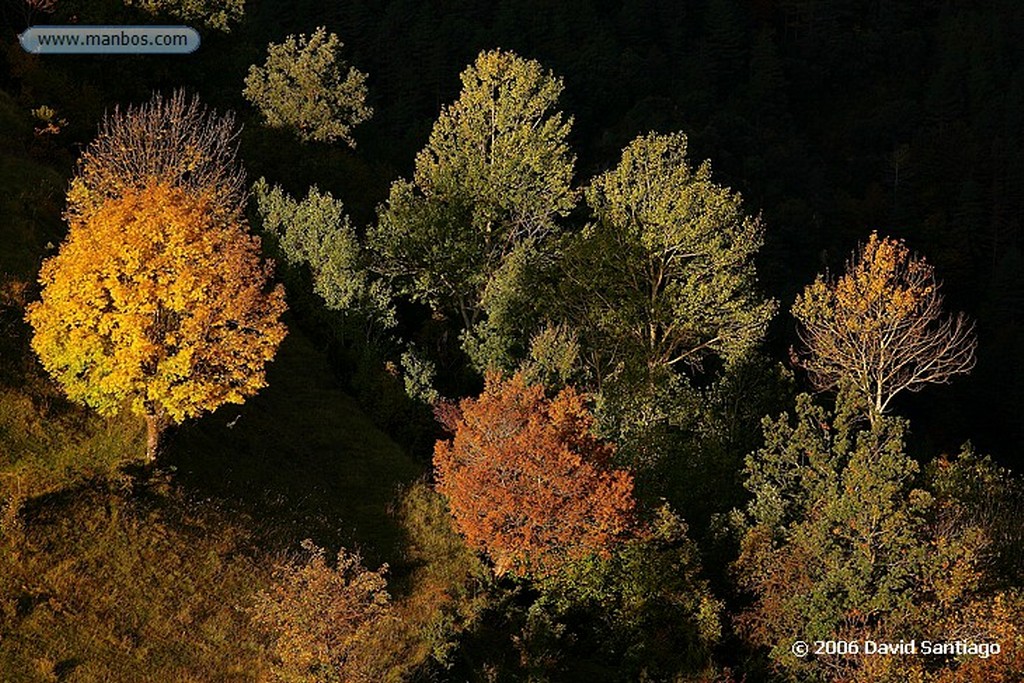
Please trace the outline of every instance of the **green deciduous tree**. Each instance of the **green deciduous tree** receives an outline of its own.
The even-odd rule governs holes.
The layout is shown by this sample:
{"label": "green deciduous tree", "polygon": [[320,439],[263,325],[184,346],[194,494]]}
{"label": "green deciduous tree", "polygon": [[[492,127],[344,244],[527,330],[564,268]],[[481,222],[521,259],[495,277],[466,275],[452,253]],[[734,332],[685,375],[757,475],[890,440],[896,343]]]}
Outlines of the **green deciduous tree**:
{"label": "green deciduous tree", "polygon": [[[541,244],[557,229],[557,220],[575,206],[576,194],[571,186],[574,161],[565,141],[572,123],[555,108],[563,84],[537,62],[498,50],[483,53],[462,74],[463,89],[458,100],[443,109],[426,146],[417,157],[413,181],[400,180],[393,184],[388,201],[381,207],[378,224],[371,234],[371,245],[380,258],[380,267],[398,281],[407,295],[432,307],[436,312],[457,316],[464,331],[471,333],[499,306],[509,311],[509,298],[525,289],[523,263],[529,263]],[[486,335],[507,333],[512,321],[494,318]]]}
{"label": "green deciduous tree", "polygon": [[582,336],[597,381],[620,365],[652,372],[684,365],[696,366],[711,354],[726,358],[738,358],[760,341],[776,306],[757,292],[754,258],[763,241],[761,220],[743,215],[740,195],[712,181],[709,162],[693,168],[687,160],[687,138],[682,134],[651,134],[635,139],[624,151],[618,166],[594,179],[585,196],[597,219],[572,246],[566,275],[568,315]]}
{"label": "green deciduous tree", "polygon": [[257,107],[269,127],[293,129],[301,141],[333,142],[339,138],[351,146],[356,146],[351,134],[352,128],[370,118],[372,110],[366,103],[366,75],[346,63],[340,55],[342,44],[338,37],[321,26],[311,35],[288,36],[283,43],[270,45],[264,66],[252,65],[245,80],[244,96]]}
{"label": "green deciduous tree", "polygon": [[[742,634],[767,650],[776,667],[795,678],[838,681],[917,680],[907,672],[925,670],[931,665],[917,658],[886,658],[831,654],[801,659],[789,652],[793,641],[933,638],[947,630],[952,616],[978,608],[992,593],[994,586],[987,568],[992,530],[963,514],[966,509],[947,488],[921,477],[917,463],[905,453],[905,421],[882,417],[867,429],[858,427],[856,403],[842,402],[834,415],[813,403],[808,395],[799,396],[795,418],[764,419],[765,446],[747,458],[746,485],[753,497],[746,510],[740,557],[735,567],[740,585],[754,597],[754,604],[737,619]],[[991,636],[1002,626],[991,624]]]}
{"label": "green deciduous tree", "polygon": [[542,581],[540,605],[548,610],[564,631],[559,644],[569,657],[576,648],[589,650],[583,656],[590,660],[604,661],[617,672],[617,680],[669,680],[705,668],[711,659],[711,648],[721,639],[723,603],[714,598],[703,576],[699,548],[689,537],[686,523],[666,505],[661,505],[639,533],[606,558],[592,557],[568,564],[560,571]]}
{"label": "green deciduous tree", "polygon": [[331,310],[360,312],[385,328],[394,324],[394,314],[391,304],[391,294],[384,282],[372,276],[367,267],[366,255],[341,201],[313,186],[303,200],[296,200],[277,186],[270,186],[262,177],[253,187],[262,229],[276,239],[286,261],[291,265],[309,268],[314,290]]}

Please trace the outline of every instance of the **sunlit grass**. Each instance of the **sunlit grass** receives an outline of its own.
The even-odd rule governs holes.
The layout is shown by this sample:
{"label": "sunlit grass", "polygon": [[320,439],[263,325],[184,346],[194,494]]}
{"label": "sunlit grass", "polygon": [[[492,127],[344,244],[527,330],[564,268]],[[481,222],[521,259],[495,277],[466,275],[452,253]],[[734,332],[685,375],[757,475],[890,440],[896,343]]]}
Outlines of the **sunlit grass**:
{"label": "sunlit grass", "polygon": [[0,583],[3,611],[0,621],[0,666],[4,682],[64,680],[99,681],[205,681],[260,680],[264,665],[263,642],[250,626],[247,611],[252,594],[267,582],[270,562],[252,543],[248,528],[210,506],[193,503],[164,486],[152,489],[114,491],[104,486],[86,486],[32,501],[24,508],[25,531],[5,534],[0,553]]}

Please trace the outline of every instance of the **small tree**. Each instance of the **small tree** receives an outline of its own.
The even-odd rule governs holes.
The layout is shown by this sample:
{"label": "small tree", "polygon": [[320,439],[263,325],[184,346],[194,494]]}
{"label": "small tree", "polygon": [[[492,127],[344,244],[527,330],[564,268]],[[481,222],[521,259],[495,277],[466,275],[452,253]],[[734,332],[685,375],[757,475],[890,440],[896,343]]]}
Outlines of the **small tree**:
{"label": "small tree", "polygon": [[293,129],[301,141],[333,142],[340,138],[353,148],[356,144],[351,136],[352,128],[370,118],[373,112],[366,104],[366,75],[346,63],[340,54],[342,44],[338,36],[320,27],[311,35],[288,36],[283,43],[269,45],[266,63],[262,66],[252,65],[245,80],[244,96],[257,107],[269,127]]}
{"label": "small tree", "polygon": [[156,184],[140,190],[128,189],[120,198],[107,200],[85,220],[72,219],[68,237],[57,255],[47,260],[41,269],[42,298],[28,307],[27,318],[35,330],[32,345],[46,369],[63,387],[69,397],[109,415],[126,406],[146,419],[148,430],[147,459],[157,456],[160,434],[166,425],[212,410],[225,403],[240,403],[265,385],[265,366],[273,357],[287,330],[279,318],[286,308],[281,285],[268,290],[270,267],[261,261],[259,239],[249,234],[241,219],[226,220],[215,197],[192,198],[184,189]]}
{"label": "small tree", "polygon": [[443,420],[454,435],[450,441],[437,441],[434,458],[438,490],[446,497],[457,527],[472,546],[484,551],[493,560],[497,572],[542,575],[560,566],[565,560],[593,554],[606,554],[629,530],[635,504],[632,494],[633,481],[628,472],[609,467],[613,448],[590,434],[593,421],[581,396],[569,387],[549,401],[540,385],[528,386],[519,374],[507,380],[490,373],[480,398],[466,399]]}
{"label": "small tree", "polygon": [[948,383],[954,375],[968,372],[974,367],[976,342],[973,324],[962,314],[947,317],[943,311],[943,298],[933,268],[920,257],[913,256],[902,241],[873,235],[847,263],[846,273],[836,281],[821,276],[797,298],[792,311],[799,324],[799,334],[808,351],[797,361],[807,370],[814,385],[821,390],[847,386],[865,404],[873,420],[885,413],[894,397],[904,390],[919,391],[929,383]]}
{"label": "small tree", "polygon": [[276,185],[271,187],[261,178],[253,187],[262,230],[275,238],[284,257],[290,265],[309,268],[314,292],[322,298],[328,308],[341,311],[359,311],[375,326],[385,329],[395,324],[391,293],[383,280],[372,278],[366,262],[366,255],[341,201],[313,186],[302,201],[294,199]]}
{"label": "small tree", "polygon": [[335,567],[327,564],[324,550],[306,540],[302,546],[311,555],[306,563],[294,562],[278,567],[272,587],[258,594],[252,614],[253,622],[272,636],[276,678],[281,681],[348,682],[380,681],[378,668],[371,662],[375,646],[374,629],[391,616],[392,608],[384,577],[387,565],[375,571],[364,569],[359,555],[340,549]]}

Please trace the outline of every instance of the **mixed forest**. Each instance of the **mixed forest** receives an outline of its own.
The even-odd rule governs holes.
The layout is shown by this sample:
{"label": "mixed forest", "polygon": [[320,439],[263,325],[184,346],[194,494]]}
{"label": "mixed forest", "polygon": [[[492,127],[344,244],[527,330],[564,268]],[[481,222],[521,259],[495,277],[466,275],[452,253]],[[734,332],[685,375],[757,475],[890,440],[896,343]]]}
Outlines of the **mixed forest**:
{"label": "mixed forest", "polygon": [[[302,682],[553,681],[1016,683],[1024,676],[1024,205],[1024,14],[1015,0],[886,3],[866,0],[493,0],[338,0],[0,0],[0,681],[273,681]],[[18,33],[39,25],[193,25],[203,42],[192,55],[42,55],[23,52]],[[865,657],[863,643],[959,643],[967,649]]]}

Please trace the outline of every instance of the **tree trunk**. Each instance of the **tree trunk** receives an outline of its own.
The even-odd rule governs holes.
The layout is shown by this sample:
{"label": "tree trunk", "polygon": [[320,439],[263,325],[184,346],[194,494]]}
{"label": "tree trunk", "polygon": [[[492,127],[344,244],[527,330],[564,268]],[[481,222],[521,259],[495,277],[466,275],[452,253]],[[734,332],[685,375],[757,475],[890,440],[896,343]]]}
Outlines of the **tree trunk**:
{"label": "tree trunk", "polygon": [[146,461],[150,464],[154,462],[159,452],[160,440],[161,435],[164,429],[164,422],[157,414],[147,414],[145,418],[147,429],[147,440]]}

